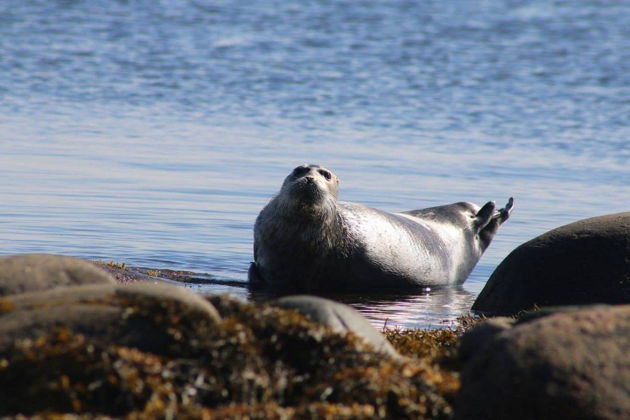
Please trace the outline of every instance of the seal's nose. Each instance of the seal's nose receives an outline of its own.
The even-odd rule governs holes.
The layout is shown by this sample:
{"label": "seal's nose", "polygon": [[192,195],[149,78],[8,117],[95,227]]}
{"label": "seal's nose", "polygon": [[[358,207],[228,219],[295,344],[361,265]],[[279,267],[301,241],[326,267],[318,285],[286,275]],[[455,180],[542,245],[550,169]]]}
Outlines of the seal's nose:
{"label": "seal's nose", "polygon": [[314,177],[310,176],[306,176],[308,177],[305,177],[307,181],[307,183],[311,184],[315,182]]}

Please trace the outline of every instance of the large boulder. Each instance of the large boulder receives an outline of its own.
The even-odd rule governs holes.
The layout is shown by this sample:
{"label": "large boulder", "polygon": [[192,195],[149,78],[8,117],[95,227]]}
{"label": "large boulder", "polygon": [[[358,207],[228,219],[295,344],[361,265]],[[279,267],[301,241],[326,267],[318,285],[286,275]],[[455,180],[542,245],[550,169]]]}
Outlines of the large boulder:
{"label": "large boulder", "polygon": [[344,334],[350,332],[358,336],[373,347],[377,351],[392,357],[399,357],[399,355],[382,333],[377,331],[367,319],[355,309],[347,305],[327,299],[309,295],[294,295],[280,298],[274,301],[270,302],[271,305],[286,309],[292,309],[298,311],[312,320],[326,325],[336,332]]}
{"label": "large boulder", "polygon": [[158,354],[177,352],[180,347],[193,347],[198,334],[203,334],[203,328],[211,328],[221,320],[217,311],[210,303],[198,295],[182,287],[156,283],[140,282],[127,285],[102,284],[55,288],[51,290],[0,297],[0,355],[9,354],[22,345],[36,343],[38,338],[65,331],[95,339],[105,343],[132,347]]}
{"label": "large boulder", "polygon": [[630,303],[630,211],[586,219],[554,229],[518,247],[507,256],[493,273],[472,307],[476,311],[489,315],[509,315],[535,307],[600,303],[615,304]]}
{"label": "large boulder", "polygon": [[4,257],[0,257],[0,296],[39,291],[61,287],[88,284],[112,284],[116,281],[107,273],[89,262],[76,258],[56,255],[42,254],[23,254]]}
{"label": "large boulder", "polygon": [[455,413],[457,419],[540,419],[615,419],[630,418],[630,305],[608,306],[600,306],[530,317],[515,323],[506,319],[498,319],[489,326],[482,324],[463,336],[461,349],[466,349],[464,367],[461,378],[461,388],[457,401]]}

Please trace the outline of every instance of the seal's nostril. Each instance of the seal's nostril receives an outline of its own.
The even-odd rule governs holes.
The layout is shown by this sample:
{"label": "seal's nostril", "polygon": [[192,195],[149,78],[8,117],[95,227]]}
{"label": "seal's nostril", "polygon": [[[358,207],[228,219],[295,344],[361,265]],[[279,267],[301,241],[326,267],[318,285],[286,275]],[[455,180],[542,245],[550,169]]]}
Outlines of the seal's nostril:
{"label": "seal's nostril", "polygon": [[310,176],[307,176],[306,179],[308,183],[312,183],[314,182],[314,178]]}

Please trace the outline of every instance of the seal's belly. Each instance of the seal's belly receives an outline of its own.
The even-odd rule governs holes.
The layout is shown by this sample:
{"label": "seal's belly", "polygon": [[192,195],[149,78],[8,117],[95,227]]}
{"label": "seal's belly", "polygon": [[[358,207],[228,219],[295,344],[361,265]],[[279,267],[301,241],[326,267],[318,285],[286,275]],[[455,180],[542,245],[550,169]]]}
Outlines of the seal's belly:
{"label": "seal's belly", "polygon": [[390,276],[393,281],[404,281],[412,285],[443,285],[456,283],[461,251],[462,231],[454,226],[421,219],[403,214],[391,214],[364,207],[356,207],[344,204],[343,214],[348,231],[355,243],[360,244],[356,251],[369,267],[365,270],[369,274],[373,274],[374,280],[379,281]]}

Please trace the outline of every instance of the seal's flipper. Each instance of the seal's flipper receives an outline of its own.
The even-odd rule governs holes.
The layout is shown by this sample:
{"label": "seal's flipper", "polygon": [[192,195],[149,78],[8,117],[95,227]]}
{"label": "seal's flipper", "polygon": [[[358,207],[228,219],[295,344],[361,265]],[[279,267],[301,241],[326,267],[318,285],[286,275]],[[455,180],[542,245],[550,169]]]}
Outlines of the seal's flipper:
{"label": "seal's flipper", "polygon": [[[513,197],[510,197],[505,207],[495,212],[495,206],[494,202],[488,202],[480,209],[476,216],[477,220],[475,224],[479,229],[478,234],[480,238],[480,244],[483,250],[485,250],[492,240],[500,225],[504,223],[509,218],[513,208],[514,202]],[[488,217],[488,212],[490,212],[490,216],[484,224],[481,223]]]}
{"label": "seal's flipper", "polygon": [[504,208],[500,209],[493,217],[497,219],[499,219],[499,225],[505,222],[509,217],[513,208],[513,204],[514,202],[513,197],[510,197],[507,203]]}
{"label": "seal's flipper", "polygon": [[491,221],[495,213],[496,204],[492,201],[488,201],[475,215],[474,226],[477,232],[481,232]]}
{"label": "seal's flipper", "polygon": [[263,282],[263,280],[259,272],[257,264],[255,262],[251,262],[249,267],[248,274],[248,281],[252,284],[256,285],[264,283]]}

